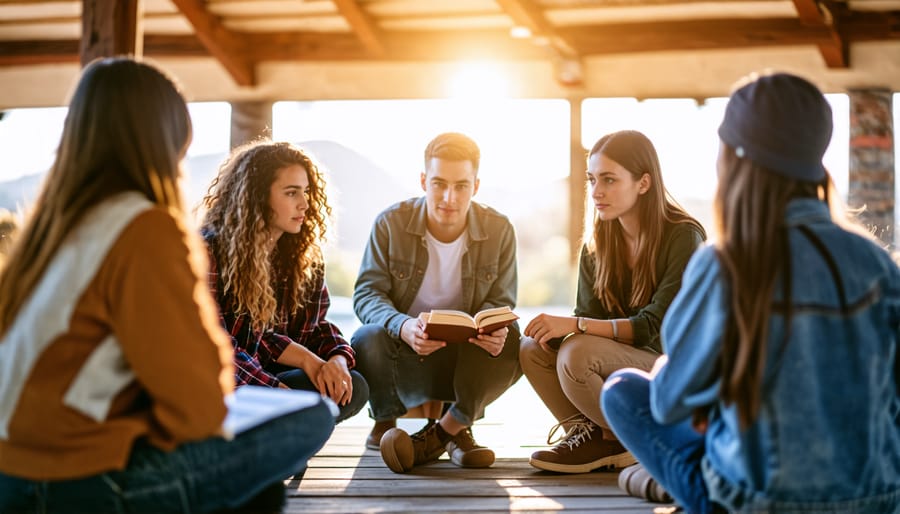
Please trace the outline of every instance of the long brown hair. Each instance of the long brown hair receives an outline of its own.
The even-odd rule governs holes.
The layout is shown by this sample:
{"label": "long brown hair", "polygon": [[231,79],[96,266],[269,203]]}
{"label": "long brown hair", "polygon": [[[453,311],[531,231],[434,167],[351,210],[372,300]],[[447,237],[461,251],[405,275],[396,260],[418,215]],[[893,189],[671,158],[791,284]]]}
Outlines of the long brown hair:
{"label": "long brown hair", "polygon": [[172,80],[149,64],[122,57],[95,60],[84,69],[70,102],[57,154],[24,226],[17,236],[0,279],[0,335],[7,331],[25,300],[39,281],[62,242],[90,209],[115,194],[127,191],[138,191],[155,204],[168,207],[181,217],[183,204],[177,182],[181,172],[180,164],[191,138],[191,123],[185,101]]}
{"label": "long brown hair", "polygon": [[[659,160],[652,142],[643,134],[637,131],[627,130],[605,135],[594,144],[588,155],[601,154],[625,168],[637,182],[646,172],[650,177],[650,187],[646,193],[639,196],[636,205],[640,227],[634,269],[629,271],[627,248],[621,223],[617,219],[605,221],[595,214],[591,237],[587,239],[588,249],[593,254],[595,263],[594,291],[604,307],[614,316],[625,316],[629,309],[648,304],[658,285],[658,279],[656,267],[665,226],[671,223],[687,223],[693,225],[705,236],[704,228],[674,200],[664,186]],[[629,274],[633,277],[630,297],[625,297],[624,278]]]}
{"label": "long brown hair", "polygon": [[[275,296],[276,280],[285,281],[287,292],[285,308],[293,315],[310,293],[312,282],[324,265],[319,242],[324,240],[331,209],[327,201],[324,177],[311,157],[299,148],[289,143],[258,140],[236,148],[222,165],[201,204],[207,209],[202,228],[215,234],[214,250],[224,293],[232,295],[237,311],[249,313],[253,328],[259,330],[278,321],[278,300]],[[309,182],[308,207],[301,231],[297,234],[284,233],[278,240],[273,254],[268,256],[269,225],[275,215],[269,204],[270,190],[279,170],[292,165],[301,165],[306,171]]]}
{"label": "long brown hair", "polygon": [[[717,257],[722,266],[728,292],[729,310],[722,341],[719,369],[721,380],[720,397],[725,404],[735,403],[741,428],[745,428],[756,419],[761,402],[763,373],[766,365],[769,327],[773,306],[773,295],[779,279],[783,285],[785,297],[784,307],[785,327],[791,327],[790,288],[791,280],[790,257],[787,229],[784,223],[784,213],[789,200],[801,197],[817,198],[828,204],[836,223],[856,233],[871,235],[846,216],[829,174],[819,183],[795,180],[769,170],[745,158],[739,158],[732,147],[723,144],[719,159],[719,183],[714,202],[714,217],[720,236],[715,245]],[[790,334],[786,331],[782,345],[786,344]]]}

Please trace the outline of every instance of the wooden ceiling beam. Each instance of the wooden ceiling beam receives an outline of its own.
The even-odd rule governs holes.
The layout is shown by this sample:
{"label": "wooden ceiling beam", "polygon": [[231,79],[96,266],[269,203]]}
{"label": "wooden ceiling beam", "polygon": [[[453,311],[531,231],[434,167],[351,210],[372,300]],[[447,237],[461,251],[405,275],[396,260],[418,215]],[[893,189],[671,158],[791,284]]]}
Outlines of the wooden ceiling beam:
{"label": "wooden ceiling beam", "polygon": [[75,63],[80,62],[80,40],[70,40],[8,41],[0,41],[0,66],[20,66],[44,64]]}
{"label": "wooden ceiling beam", "polygon": [[346,20],[355,34],[372,55],[374,57],[384,57],[386,51],[382,39],[381,31],[377,26],[371,16],[362,9],[356,0],[332,0],[339,12]]}
{"label": "wooden ceiling beam", "polygon": [[[0,66],[16,66],[42,64],[55,64],[79,62],[79,48],[80,42],[76,40],[40,40],[18,41],[12,40],[0,41]],[[145,35],[143,46],[145,55],[156,57],[164,56],[187,57],[205,57],[210,56],[209,52],[195,36],[163,35]]]}
{"label": "wooden ceiling beam", "polygon": [[900,40],[900,10],[876,12],[866,11],[852,11],[848,9],[844,11],[835,11],[840,20],[841,32],[849,42],[892,40]]}
{"label": "wooden ceiling beam", "polygon": [[801,24],[797,18],[775,18],[771,19],[734,19],[612,24],[604,25],[602,30],[592,27],[573,27],[567,31],[586,55],[634,53],[640,52],[746,48],[765,47],[816,45],[830,41],[830,31],[825,27],[814,27]]}
{"label": "wooden ceiling beam", "polygon": [[545,37],[549,43],[563,58],[576,58],[580,55],[577,49],[570,40],[560,33],[545,17],[540,7],[533,0],[496,0],[501,9],[513,20],[514,24],[527,28],[531,32],[533,37]]}
{"label": "wooden ceiling beam", "polygon": [[247,58],[245,50],[246,43],[233,32],[226,28],[218,18],[206,9],[204,0],[172,0],[172,2],[181,12],[192,26],[198,39],[217,60],[222,64],[238,85],[245,86],[252,86],[256,84],[255,62]]}
{"label": "wooden ceiling beam", "polygon": [[[385,57],[375,59],[354,35],[314,33],[246,33],[241,41],[240,55],[246,62],[279,61],[424,61],[469,58],[522,59],[546,59],[546,54],[528,41],[511,39],[506,31],[486,29],[465,31],[393,31],[384,33]],[[561,32],[578,43],[584,55],[605,55],[643,52],[816,45],[830,41],[831,35],[826,27],[804,26],[796,17],[764,20],[736,19],[728,20],[604,25],[601,31],[595,26],[567,27]],[[29,41],[0,41],[0,66],[72,62],[79,62],[78,40],[33,40]],[[900,10],[879,13],[855,12],[841,15],[842,32],[847,42],[900,40]],[[148,34],[144,39],[144,55],[159,57],[184,57],[212,55],[208,46],[194,36]]]}
{"label": "wooden ceiling beam", "polygon": [[[372,60],[423,61],[467,58],[530,59],[545,59],[547,54],[528,41],[512,39],[504,30],[483,29],[464,31],[392,31],[384,33],[383,38],[386,53],[383,58],[373,59],[354,36],[345,34],[305,33],[249,33],[244,36],[248,53],[255,61],[276,60],[307,60],[311,61]],[[720,20],[614,24],[603,25],[602,31],[596,26],[572,26],[560,29],[560,33],[576,43],[584,56],[663,51],[817,45],[831,40],[828,28],[805,26],[795,18],[755,19],[738,18]],[[843,23],[850,40],[900,40],[900,30],[894,30],[890,18],[875,12],[876,16],[856,16]]]}
{"label": "wooden ceiling beam", "polygon": [[839,32],[838,21],[834,16],[827,4],[821,3],[817,0],[792,0],[799,17],[801,23],[806,26],[827,28],[830,36],[829,41],[823,42],[817,45],[826,63],[829,68],[849,68],[849,47],[846,41]]}

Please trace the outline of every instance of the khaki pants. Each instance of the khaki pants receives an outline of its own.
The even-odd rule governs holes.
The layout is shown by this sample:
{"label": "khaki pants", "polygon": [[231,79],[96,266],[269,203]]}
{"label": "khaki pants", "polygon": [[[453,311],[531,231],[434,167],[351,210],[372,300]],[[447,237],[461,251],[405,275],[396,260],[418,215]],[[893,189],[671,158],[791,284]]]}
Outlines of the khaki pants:
{"label": "khaki pants", "polygon": [[600,396],[605,379],[616,370],[629,367],[649,371],[657,358],[657,354],[614,341],[604,337],[576,334],[564,340],[558,352],[546,352],[530,337],[522,337],[519,357],[522,369],[529,382],[556,419],[560,421],[579,413],[584,415],[604,429],[604,438],[615,438],[600,409]]}

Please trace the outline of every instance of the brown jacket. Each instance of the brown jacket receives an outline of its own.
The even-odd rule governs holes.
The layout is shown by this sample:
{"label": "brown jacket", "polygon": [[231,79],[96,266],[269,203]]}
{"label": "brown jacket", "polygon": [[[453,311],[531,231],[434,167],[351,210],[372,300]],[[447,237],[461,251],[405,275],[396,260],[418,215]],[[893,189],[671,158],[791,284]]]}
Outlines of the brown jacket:
{"label": "brown jacket", "polygon": [[136,193],[126,193],[110,199],[90,212],[62,245],[35,289],[18,313],[12,327],[0,337],[0,472],[33,480],[72,479],[125,468],[135,439],[143,437],[159,448],[170,449],[186,441],[205,439],[219,433],[226,411],[224,395],[234,389],[231,343],[221,327],[203,275],[206,253],[198,250],[202,242],[165,208],[155,206]]}

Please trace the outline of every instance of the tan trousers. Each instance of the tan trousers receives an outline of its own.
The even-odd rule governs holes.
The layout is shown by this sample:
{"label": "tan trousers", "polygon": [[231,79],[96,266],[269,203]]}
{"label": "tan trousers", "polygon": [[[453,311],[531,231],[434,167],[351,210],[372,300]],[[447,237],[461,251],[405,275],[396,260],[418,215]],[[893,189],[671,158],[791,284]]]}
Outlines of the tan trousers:
{"label": "tan trousers", "polygon": [[564,340],[558,352],[546,352],[530,337],[522,337],[519,357],[522,369],[529,382],[556,419],[561,421],[580,412],[604,429],[604,438],[615,438],[602,413],[599,402],[603,385],[607,377],[618,369],[630,367],[647,371],[651,369],[659,355],[602,337],[577,334]]}

